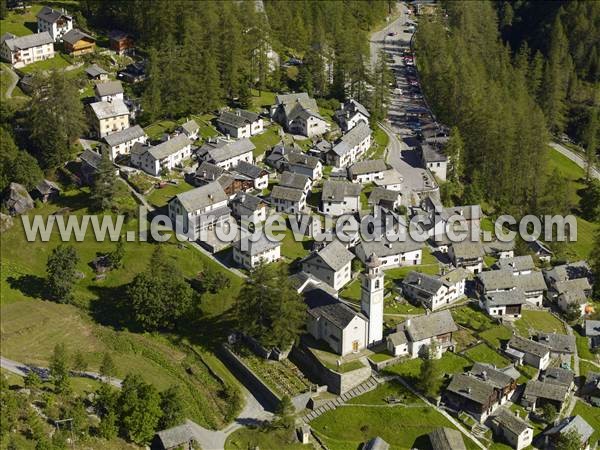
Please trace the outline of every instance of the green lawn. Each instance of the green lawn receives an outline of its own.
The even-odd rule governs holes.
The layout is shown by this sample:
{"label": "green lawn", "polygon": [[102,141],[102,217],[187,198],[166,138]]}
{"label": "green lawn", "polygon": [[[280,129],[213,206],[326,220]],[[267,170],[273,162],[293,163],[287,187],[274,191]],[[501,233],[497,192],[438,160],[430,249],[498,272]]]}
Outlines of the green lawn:
{"label": "green lawn", "polygon": [[383,158],[384,152],[389,142],[389,137],[385,131],[378,126],[380,125],[375,125],[373,129],[372,139],[372,143],[371,147],[368,152],[369,158],[372,159],[379,159]]}
{"label": "green lawn", "polygon": [[36,15],[41,8],[40,4],[33,5],[23,14],[11,11],[7,14],[6,18],[0,21],[1,34],[10,33],[19,36],[29,35],[37,32],[37,22]]}
{"label": "green lawn", "polygon": [[27,74],[42,71],[50,70],[63,69],[73,64],[73,60],[68,56],[62,53],[56,52],[54,57],[46,60],[33,63],[26,66],[20,69],[22,72]]}
{"label": "green lawn", "polygon": [[501,341],[505,341],[509,340],[512,336],[512,331],[507,327],[503,325],[495,325],[484,331],[479,333],[479,337],[487,342],[493,348],[500,349],[501,345]]}
{"label": "green lawn", "polygon": [[295,240],[292,232],[288,227],[285,232],[285,238],[281,241],[282,245],[281,250],[281,255],[290,260],[293,261],[299,258],[303,258],[309,254],[310,245],[310,241],[308,237],[304,237],[304,240],[299,242]]}
{"label": "green lawn", "polygon": [[490,329],[494,324],[491,318],[478,308],[472,305],[467,305],[452,309],[452,315],[456,323],[457,323],[474,331],[479,332]]}
{"label": "green lawn", "polygon": [[277,94],[273,92],[269,91],[261,91],[259,96],[259,91],[252,89],[252,97],[253,95],[252,101],[253,105],[250,110],[258,112],[264,109],[269,109],[271,105],[275,105],[275,98]]}
{"label": "green lawn", "polygon": [[253,153],[255,158],[263,154],[274,146],[279,143],[281,139],[279,135],[280,126],[275,124],[265,129],[263,133],[253,136],[250,139],[256,147]]}
{"label": "green lawn", "polygon": [[280,429],[273,430],[268,428],[241,428],[230,435],[225,444],[225,450],[243,450],[260,448],[261,449],[301,450],[306,450],[306,446],[295,441],[292,432]]}
{"label": "green lawn", "polygon": [[583,376],[586,376],[588,372],[593,372],[600,373],[600,367],[593,364],[587,361],[580,360],[579,365],[580,374]]}
{"label": "green lawn", "polygon": [[177,195],[192,189],[195,187],[182,180],[179,180],[178,185],[168,184],[161,188],[154,188],[151,193],[146,197],[149,203],[156,207],[161,207],[167,204],[168,200]]}
{"label": "green lawn", "polygon": [[216,116],[209,114],[204,114],[202,115],[193,115],[192,117],[198,124],[200,129],[199,132],[200,136],[204,139],[215,137],[219,135],[219,133],[216,129],[211,122]]}
{"label": "green lawn", "polygon": [[589,345],[589,341],[587,337],[583,336],[578,332],[577,328],[574,328],[574,332],[576,339],[577,351],[580,358],[591,360],[596,360],[597,356],[593,354],[590,350]]}
{"label": "green lawn", "polygon": [[174,131],[178,124],[174,121],[170,120],[162,120],[153,123],[143,128],[151,141],[159,140],[165,133],[170,133]]}
{"label": "green lawn", "polygon": [[357,278],[352,281],[344,287],[340,294],[341,297],[349,300],[360,301],[361,297],[361,281]]}
{"label": "green lawn", "polygon": [[572,413],[573,416],[579,415],[594,429],[594,433],[591,438],[589,443],[591,448],[593,448],[600,438],[600,409],[592,406],[588,404],[581,401],[577,401]]}
{"label": "green lawn", "polygon": [[535,331],[564,333],[566,332],[562,323],[562,322],[550,313],[546,311],[528,310],[523,310],[521,319],[516,320],[514,324],[521,336],[525,337],[529,337],[531,332],[537,332]]}
{"label": "green lawn", "polygon": [[464,354],[476,362],[489,363],[501,368],[507,366],[510,362],[508,359],[502,356],[488,345],[484,343],[468,349]]}
{"label": "green lawn", "polygon": [[387,405],[386,399],[389,397],[393,397],[405,404],[419,404],[423,405],[425,403],[407,389],[399,382],[395,380],[381,384],[375,389],[352,399],[347,404],[378,405]]}
{"label": "green lawn", "polygon": [[[438,367],[442,373],[447,374],[461,373],[471,367],[472,363],[463,357],[452,352],[446,351],[438,361]],[[393,375],[399,375],[413,381],[418,379],[423,359],[419,358],[409,359],[394,365],[389,366],[384,369],[385,373]]]}

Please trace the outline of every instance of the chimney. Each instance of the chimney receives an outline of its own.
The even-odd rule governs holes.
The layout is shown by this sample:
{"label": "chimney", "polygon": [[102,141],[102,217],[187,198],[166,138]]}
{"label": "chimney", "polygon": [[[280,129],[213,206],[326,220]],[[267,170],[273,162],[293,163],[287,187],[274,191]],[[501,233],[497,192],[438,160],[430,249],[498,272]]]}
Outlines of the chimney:
{"label": "chimney", "polygon": [[408,319],[404,322],[405,326],[406,327],[407,327],[411,325],[411,319]]}
{"label": "chimney", "polygon": [[420,287],[421,283],[421,277],[418,277],[417,280],[417,285],[419,285]]}
{"label": "chimney", "polygon": [[206,178],[207,174],[206,170],[205,169],[202,173],[202,177],[205,178]]}
{"label": "chimney", "polygon": [[518,418],[520,418],[520,414],[518,410],[515,410],[515,416]]}
{"label": "chimney", "polygon": [[487,381],[487,373],[484,369],[484,371],[482,371],[481,376],[482,374],[482,379],[485,381]]}
{"label": "chimney", "polygon": [[391,249],[392,247],[392,243],[389,242],[385,244],[386,247]]}
{"label": "chimney", "polygon": [[469,387],[466,388],[466,393],[469,394],[471,393],[471,388]]}
{"label": "chimney", "polygon": [[208,199],[212,201],[214,198],[215,197],[211,194],[209,194],[208,197]]}

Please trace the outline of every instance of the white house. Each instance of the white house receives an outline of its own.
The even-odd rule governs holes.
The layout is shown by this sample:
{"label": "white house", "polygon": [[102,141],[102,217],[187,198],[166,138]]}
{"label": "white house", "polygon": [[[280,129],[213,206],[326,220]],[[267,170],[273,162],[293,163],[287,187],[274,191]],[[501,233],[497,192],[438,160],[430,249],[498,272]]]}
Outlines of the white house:
{"label": "white house", "polygon": [[396,169],[390,169],[383,172],[382,177],[374,179],[373,182],[376,186],[389,190],[398,192],[402,190],[402,186],[404,180],[402,176]]}
{"label": "white house", "polygon": [[463,242],[453,242],[448,251],[448,253],[454,266],[464,268],[475,274],[481,272],[483,268],[483,261],[484,251],[483,246],[477,242],[461,241]]}
{"label": "white house", "polygon": [[495,435],[498,439],[507,443],[513,448],[517,450],[521,450],[531,445],[533,438],[533,428],[529,426],[528,422],[519,417],[518,412],[513,412],[503,406],[497,410],[491,419],[491,426]]}
{"label": "white house", "polygon": [[524,293],[521,289],[516,288],[508,291],[500,291],[484,294],[480,299],[479,303],[480,307],[486,311],[489,316],[499,318],[503,320],[510,320],[520,318],[523,305],[527,302]]}
{"label": "white house", "polygon": [[120,155],[129,155],[134,145],[137,143],[145,144],[148,138],[145,132],[139,125],[136,125],[111,134],[104,137],[105,144],[108,148],[110,156],[113,161]]}
{"label": "white house", "polygon": [[43,32],[39,33],[18,37],[10,33],[3,34],[0,38],[0,56],[6,61],[16,68],[21,68],[29,64],[54,57],[54,41],[48,32]]}
{"label": "white house", "polygon": [[319,113],[318,107],[315,99],[309,97],[307,93],[299,93],[295,94],[276,95],[276,104],[271,107],[271,116],[273,120],[281,124],[287,132],[294,134],[306,136],[310,138],[316,136],[326,133],[329,129],[329,125],[323,117]]}
{"label": "white house", "polygon": [[267,216],[267,204],[259,197],[243,192],[238,192],[231,201],[230,204],[233,216],[240,220],[250,222],[257,224],[266,220]]}
{"label": "white house", "polygon": [[265,169],[256,165],[247,162],[242,160],[235,166],[234,172],[252,181],[253,183],[254,189],[261,190],[268,188],[269,176],[269,172]]}
{"label": "white house", "polygon": [[123,100],[117,99],[110,102],[104,101],[92,103],[90,105],[92,125],[95,135],[101,139],[108,135],[129,128],[129,111]]}
{"label": "white house", "polygon": [[343,132],[347,132],[359,123],[363,123],[368,124],[370,119],[370,114],[365,107],[354,99],[350,99],[340,105],[340,109],[336,110],[334,114],[334,119],[339,125]]}
{"label": "white house", "polygon": [[436,349],[436,354],[432,355],[437,358],[441,357],[442,353],[449,349],[453,349],[455,344],[451,334],[459,330],[455,323],[449,310],[443,310],[437,312],[408,319],[397,326],[397,331],[387,336],[387,349],[395,356],[407,356],[414,358],[424,355],[425,351],[431,351],[433,347]]}
{"label": "white house", "polygon": [[207,142],[199,149],[198,154],[199,159],[210,162],[226,170],[234,169],[240,161],[244,161],[248,163],[253,163],[253,151],[256,147],[248,138],[238,140],[229,142],[221,140],[214,142]]}
{"label": "white house", "polygon": [[238,109],[233,111],[225,111],[221,113],[216,122],[219,130],[224,134],[237,139],[250,137],[263,132],[264,128],[263,119],[256,113],[245,110]]}
{"label": "white house", "polygon": [[281,244],[279,241],[271,241],[266,234],[261,232],[257,237],[250,236],[245,240],[236,241],[233,245],[233,258],[236,263],[249,270],[253,269],[260,264],[267,264],[279,260],[281,256],[280,252]]}
{"label": "white house", "polygon": [[302,270],[307,273],[331,286],[334,290],[338,291],[352,279],[351,263],[355,256],[339,241],[334,240],[321,250],[313,253],[304,259],[302,263]]}
{"label": "white house", "polygon": [[96,101],[101,102],[110,102],[114,100],[124,100],[124,90],[122,85],[120,81],[115,80],[113,81],[108,81],[96,84],[94,88],[95,95]]}
{"label": "white house", "polygon": [[323,166],[319,158],[300,152],[294,151],[289,153],[285,157],[286,161],[285,166],[289,172],[296,173],[308,176],[311,180],[315,181],[322,178]]}
{"label": "white house", "polygon": [[335,143],[331,151],[327,153],[326,158],[327,164],[331,165],[337,168],[341,168],[346,167],[352,164],[365,154],[371,145],[371,137],[372,131],[367,123],[361,122],[345,134],[341,136],[339,140]]}
{"label": "white house", "polygon": [[398,240],[394,241],[390,241],[385,235],[379,240],[363,241],[355,247],[355,253],[360,260],[365,263],[370,255],[374,254],[380,259],[383,269],[395,268],[397,267],[421,264],[423,243],[414,241],[408,237],[403,241]]}
{"label": "white house", "polygon": [[447,173],[448,157],[444,154],[436,149],[435,147],[428,143],[424,143],[420,145],[421,159],[424,166],[428,169],[438,178],[443,181],[446,181]]}
{"label": "white house", "polygon": [[393,211],[397,209],[402,203],[402,196],[400,192],[387,189],[379,187],[375,187],[371,192],[368,199],[368,204],[374,206],[379,206],[387,209]]}
{"label": "white house", "polygon": [[402,285],[404,296],[409,299],[421,303],[425,307],[432,311],[448,306],[464,296],[466,280],[468,273],[465,269],[456,269],[441,276],[435,276],[413,271],[408,274],[403,280]]}
{"label": "white house", "polygon": [[500,258],[494,265],[494,268],[501,270],[507,270],[511,272],[515,275],[526,275],[530,273],[535,270],[535,264],[531,255],[526,255],[522,256]]}
{"label": "white house", "polygon": [[550,360],[550,350],[547,346],[532,340],[523,338],[518,336],[513,336],[509,341],[505,350],[505,352],[510,358],[514,359],[521,364],[527,364],[540,370],[544,370],[548,367]]}
{"label": "white house", "polygon": [[221,226],[231,218],[230,211],[228,207],[228,197],[218,182],[213,182],[205,185],[177,195],[170,200],[168,204],[169,216],[177,232],[186,235],[192,240],[202,240],[204,234],[211,230]]}
{"label": "white house", "polygon": [[525,296],[525,300],[532,305],[538,307],[542,306],[544,293],[547,289],[545,281],[541,272],[537,271],[531,271],[515,272],[509,269],[503,270],[494,270],[481,272],[477,276],[476,283],[478,291],[483,295],[505,291],[510,291],[518,288]]}
{"label": "white house", "polygon": [[589,299],[592,290],[590,280],[592,273],[588,264],[584,261],[580,261],[568,264],[556,266],[549,270],[544,270],[544,277],[548,286],[548,299],[556,301],[557,305],[564,311],[568,311],[570,305],[575,304],[579,306],[580,314],[584,315],[592,309],[591,303]]}
{"label": "white house", "polygon": [[336,181],[326,180],[323,184],[321,203],[321,211],[325,214],[331,216],[338,216],[350,213],[358,212],[361,208],[360,199],[361,186],[345,181]]}
{"label": "white house", "polygon": [[283,172],[280,177],[280,181],[278,185],[274,186],[270,196],[272,203],[277,212],[296,213],[303,211],[306,206],[306,201],[309,190],[312,184],[311,180],[307,176],[288,172]]}
{"label": "white house", "polygon": [[149,174],[155,176],[159,176],[163,170],[169,171],[182,163],[191,157],[191,142],[185,135],[181,134],[161,143],[155,146],[150,146],[139,144],[135,144],[131,151],[131,162],[133,166],[140,168]]}
{"label": "white house", "polygon": [[69,31],[73,29],[73,18],[63,10],[56,10],[47,6],[43,6],[36,16],[37,18],[37,29],[38,33],[44,32],[48,32],[54,41],[62,41],[62,37]]}
{"label": "white house", "polygon": [[348,169],[348,178],[355,183],[370,183],[376,180],[382,180],[384,176],[384,173],[388,168],[386,164],[383,160],[364,160],[353,163]]}
{"label": "white house", "polygon": [[197,140],[199,138],[199,134],[200,128],[198,124],[195,120],[191,119],[182,124],[178,129],[179,132],[185,134],[192,142]]}

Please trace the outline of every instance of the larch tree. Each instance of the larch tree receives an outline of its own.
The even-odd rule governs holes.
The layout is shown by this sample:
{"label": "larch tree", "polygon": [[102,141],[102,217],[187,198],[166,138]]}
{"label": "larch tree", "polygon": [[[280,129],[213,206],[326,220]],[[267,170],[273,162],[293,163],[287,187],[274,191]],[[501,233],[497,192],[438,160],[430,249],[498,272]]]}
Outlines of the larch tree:
{"label": "larch tree", "polygon": [[79,261],[78,255],[74,247],[66,244],[61,244],[54,248],[48,258],[46,267],[47,277],[46,282],[48,295],[51,299],[61,303],[68,303],[72,302],[73,298],[72,292],[77,278],[76,268]]}

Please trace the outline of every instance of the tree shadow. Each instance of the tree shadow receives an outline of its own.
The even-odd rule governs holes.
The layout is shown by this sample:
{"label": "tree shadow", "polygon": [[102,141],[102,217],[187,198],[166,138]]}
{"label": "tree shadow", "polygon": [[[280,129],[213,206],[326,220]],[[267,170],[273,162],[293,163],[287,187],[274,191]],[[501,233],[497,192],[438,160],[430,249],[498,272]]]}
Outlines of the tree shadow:
{"label": "tree shadow", "polygon": [[411,448],[415,448],[425,450],[433,449],[432,448],[428,435],[425,434],[420,436],[413,442]]}
{"label": "tree shadow", "polygon": [[112,287],[104,286],[90,286],[89,288],[97,297],[90,301],[89,310],[91,316],[96,323],[106,326],[109,326],[117,330],[122,330],[126,329],[134,332],[143,331],[135,321],[130,308],[125,299],[125,286],[116,286]]}
{"label": "tree shadow", "polygon": [[7,282],[12,289],[18,290],[26,296],[28,297],[41,299],[45,298],[45,279],[36,275],[26,274],[28,275],[23,275],[17,278],[11,276],[7,278]]}
{"label": "tree shadow", "polygon": [[33,32],[31,33],[37,33],[37,23],[35,22],[25,22],[24,25],[27,28]]}

